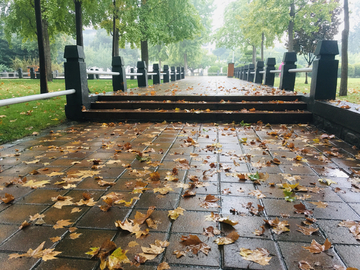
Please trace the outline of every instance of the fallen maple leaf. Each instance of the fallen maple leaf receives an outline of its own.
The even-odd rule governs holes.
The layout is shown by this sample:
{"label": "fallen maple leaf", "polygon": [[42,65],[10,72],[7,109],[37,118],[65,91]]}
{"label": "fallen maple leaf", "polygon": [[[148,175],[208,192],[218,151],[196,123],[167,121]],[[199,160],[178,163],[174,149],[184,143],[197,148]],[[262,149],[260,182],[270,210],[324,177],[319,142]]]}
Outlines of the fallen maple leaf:
{"label": "fallen maple leaf", "polygon": [[145,214],[142,213],[137,211],[135,215],[134,221],[133,219],[134,224],[138,224],[140,225],[144,223],[146,219],[148,219],[153,212],[154,212],[155,208],[155,206],[151,206],[147,211],[147,213]]}
{"label": "fallen maple leaf", "polygon": [[58,220],[56,224],[53,227],[54,229],[58,229],[63,228],[66,226],[70,225],[74,222],[70,222],[70,219],[66,219],[68,220]]}
{"label": "fallen maple leaf", "polygon": [[234,221],[230,219],[228,217],[224,218],[220,218],[216,220],[222,223],[225,223],[230,225],[233,226],[239,223],[238,221]]}
{"label": "fallen maple leaf", "polygon": [[290,225],[287,220],[281,221],[277,218],[274,220],[264,220],[265,222],[271,226],[272,226],[272,231],[278,235],[284,232],[290,231],[291,230],[287,227]]}
{"label": "fallen maple leaf", "polygon": [[221,231],[211,226],[210,226],[206,228],[203,228],[204,232],[202,234],[208,237],[214,237],[214,235],[218,235],[222,232]]}
{"label": "fallen maple leaf", "polygon": [[240,254],[245,260],[252,261],[261,265],[266,266],[264,265],[269,265],[269,261],[273,258],[271,257],[267,257],[270,255],[269,251],[263,248],[258,248],[254,250],[247,249],[243,248],[240,248]]}
{"label": "fallen maple leaf", "polygon": [[298,265],[301,270],[314,270],[314,269],[307,261],[301,260],[303,261],[299,261]]}
{"label": "fallen maple leaf", "polygon": [[313,240],[312,241],[310,246],[308,247],[304,247],[303,245],[303,248],[309,250],[309,252],[317,254],[327,250],[331,248],[331,244],[328,239],[326,239],[324,244],[322,245],[320,245],[317,241]]}
{"label": "fallen maple leaf", "polygon": [[61,237],[59,236],[55,237],[51,237],[50,239],[53,243],[57,242],[61,240]]}
{"label": "fallen maple leaf", "polygon": [[260,199],[266,197],[260,190],[253,190],[248,194],[254,196],[258,199]]}
{"label": "fallen maple leaf", "polygon": [[200,206],[207,209],[208,208],[220,207],[216,202],[220,200],[220,199],[216,197],[213,195],[207,195],[204,201],[200,203]]}
{"label": "fallen maple leaf", "polygon": [[193,252],[193,254],[197,255],[199,251],[203,252],[205,255],[209,255],[208,254],[211,249],[208,245],[202,242],[196,235],[191,235],[191,234],[187,236],[181,236],[181,242],[185,247],[186,245],[186,252],[191,251]]}
{"label": "fallen maple leaf", "polygon": [[150,180],[153,181],[159,181],[160,179],[160,173],[158,172],[152,172],[154,173],[150,173]]}
{"label": "fallen maple leaf", "polygon": [[322,202],[310,202],[311,204],[316,205],[317,208],[326,208],[328,205],[328,203]]}
{"label": "fallen maple leaf", "polygon": [[314,228],[310,226],[308,227],[301,226],[297,224],[297,226],[300,228],[296,231],[298,231],[304,234],[305,235],[313,235],[311,234],[319,230],[318,228]]}
{"label": "fallen maple leaf", "polygon": [[157,266],[157,270],[164,270],[171,269],[171,268],[167,262],[163,262],[161,263]]}
{"label": "fallen maple leaf", "polygon": [[50,183],[50,181],[48,180],[38,181],[30,180],[28,181],[24,184],[22,185],[25,187],[31,187],[33,189],[44,187],[45,187],[45,185]]}
{"label": "fallen maple leaf", "polygon": [[34,250],[31,249],[31,248],[24,254],[17,254],[17,253],[9,255],[9,259],[17,258],[21,257],[25,257],[42,258],[44,261],[56,259],[58,259],[54,257],[62,252],[52,251],[55,249],[44,249],[43,251],[44,244],[45,246],[45,241],[44,241]]}
{"label": "fallen maple leaf", "polygon": [[233,243],[239,238],[239,234],[235,231],[233,231],[228,234],[228,235],[224,237],[218,238],[215,240],[213,241],[215,242],[219,245],[225,245]]}
{"label": "fallen maple leaf", "polygon": [[170,185],[165,185],[164,187],[160,188],[154,188],[153,191],[154,193],[158,192],[163,195],[165,195],[169,193],[170,191],[174,191],[173,190]]}
{"label": "fallen maple leaf", "polygon": [[312,214],[313,212],[310,210],[306,209],[305,205],[301,203],[299,204],[294,205],[295,210],[296,208],[295,213],[303,214],[307,216]]}
{"label": "fallen maple leaf", "polygon": [[170,210],[168,211],[168,215],[172,220],[176,220],[179,216],[180,215],[184,215],[183,212],[186,211],[186,210],[180,207],[179,207],[174,210]]}
{"label": "fallen maple leaf", "polygon": [[31,225],[30,223],[25,220],[20,226],[19,229],[20,230]]}
{"label": "fallen maple leaf", "polygon": [[5,197],[1,197],[1,200],[6,204],[7,204],[13,201],[15,198],[14,196],[8,193],[5,193]]}
{"label": "fallen maple leaf", "polygon": [[70,239],[74,240],[75,239],[79,238],[81,234],[82,236],[82,233],[71,233],[70,235]]}
{"label": "fallen maple leaf", "polygon": [[259,236],[263,235],[265,231],[265,227],[263,225],[259,228],[261,228],[261,232],[259,229],[255,229],[255,231],[253,233],[254,235]]}

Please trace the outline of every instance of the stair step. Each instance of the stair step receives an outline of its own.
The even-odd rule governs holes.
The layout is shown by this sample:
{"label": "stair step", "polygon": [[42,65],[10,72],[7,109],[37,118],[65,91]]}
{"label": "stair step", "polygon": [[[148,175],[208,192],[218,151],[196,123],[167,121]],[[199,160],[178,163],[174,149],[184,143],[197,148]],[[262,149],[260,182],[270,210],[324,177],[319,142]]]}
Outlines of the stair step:
{"label": "stair step", "polygon": [[291,123],[307,123],[312,121],[312,113],[305,111],[261,111],[247,112],[214,110],[215,111],[185,110],[142,110],[104,109],[99,110],[95,109],[91,109],[83,112],[84,118],[93,120],[106,121],[110,120],[119,121],[138,121],[145,122],[152,121],[161,122],[165,120],[167,121],[198,122],[230,122],[234,121],[239,122],[243,120],[246,122],[253,123],[259,121],[266,123],[282,123],[286,124]]}
{"label": "stair step", "polygon": [[202,101],[209,102],[214,102],[229,101],[233,102],[252,101],[289,101],[302,100],[303,96],[301,95],[293,95],[270,96],[229,96],[231,95],[223,96],[210,96],[200,95],[188,96],[190,95],[184,96],[165,96],[137,95],[139,96],[133,95],[98,95],[98,101],[126,101],[131,100],[136,101],[145,100],[162,101],[166,100],[173,101],[183,101],[181,100],[196,102]]}
{"label": "stair step", "polygon": [[134,101],[100,101],[91,104],[91,109],[146,109],[155,110],[157,109],[172,110],[176,108],[183,110],[188,109],[207,110],[205,109],[216,110],[235,110],[250,109],[254,108],[257,110],[279,111],[292,110],[306,110],[307,106],[305,102],[286,101],[260,102],[248,101],[250,102],[225,102],[221,103],[217,102],[175,102],[145,101]]}

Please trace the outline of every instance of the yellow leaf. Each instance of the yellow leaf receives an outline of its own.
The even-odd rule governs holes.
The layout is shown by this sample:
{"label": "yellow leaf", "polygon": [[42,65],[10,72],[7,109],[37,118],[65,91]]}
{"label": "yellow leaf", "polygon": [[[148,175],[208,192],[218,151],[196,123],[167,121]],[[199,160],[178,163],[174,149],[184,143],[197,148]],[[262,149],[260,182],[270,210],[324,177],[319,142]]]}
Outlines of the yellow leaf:
{"label": "yellow leaf", "polygon": [[170,210],[168,211],[168,215],[172,220],[176,220],[179,216],[179,215],[183,215],[183,212],[186,210],[180,207],[179,207],[174,210]]}

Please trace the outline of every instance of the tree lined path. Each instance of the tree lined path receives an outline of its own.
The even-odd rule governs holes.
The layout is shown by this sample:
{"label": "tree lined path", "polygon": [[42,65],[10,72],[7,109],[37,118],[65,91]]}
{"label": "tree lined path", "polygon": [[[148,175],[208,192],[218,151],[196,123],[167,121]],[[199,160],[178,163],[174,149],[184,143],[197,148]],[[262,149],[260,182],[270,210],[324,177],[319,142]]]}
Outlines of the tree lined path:
{"label": "tree lined path", "polygon": [[[360,206],[358,198],[360,189],[359,178],[360,156],[358,150],[333,136],[322,132],[307,124],[270,125],[265,123],[209,123],[201,124],[164,121],[160,123],[93,122],[73,123],[42,132],[38,137],[30,137],[0,146],[0,247],[1,269],[100,269],[100,263],[113,269],[160,269],[297,269],[309,265],[315,269],[342,269],[359,266],[359,234]],[[156,92],[170,95],[234,95],[256,92],[252,84],[239,85],[239,80],[222,78],[202,78],[202,82],[192,79],[141,89],[132,89],[134,95]]]}

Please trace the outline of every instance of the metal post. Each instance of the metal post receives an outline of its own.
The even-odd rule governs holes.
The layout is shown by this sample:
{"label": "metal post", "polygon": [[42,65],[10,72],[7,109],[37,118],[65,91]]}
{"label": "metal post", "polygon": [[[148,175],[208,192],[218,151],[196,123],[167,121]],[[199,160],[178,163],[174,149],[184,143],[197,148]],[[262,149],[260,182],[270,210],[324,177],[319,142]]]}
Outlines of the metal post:
{"label": "metal post", "polygon": [[181,67],[176,67],[176,80],[180,80],[181,79],[180,68]]}
{"label": "metal post", "polygon": [[[134,68],[131,68],[130,71],[130,73],[135,73]],[[130,77],[131,80],[134,80],[134,76],[132,74]]]}
{"label": "metal post", "polygon": [[317,57],[313,64],[311,84],[310,93],[310,97],[316,100],[326,99],[333,100],[336,98],[337,76],[338,69],[338,65],[339,61],[335,59],[335,55],[338,55],[339,53],[337,41],[331,40],[324,40],[319,42],[314,53]]}
{"label": "metal post", "polygon": [[19,68],[18,71],[18,76],[20,79],[23,78],[23,73],[22,68]]}
{"label": "metal post", "polygon": [[112,81],[113,91],[115,92],[120,90],[125,92],[127,90],[126,71],[125,73],[124,61],[123,57],[117,56],[116,56],[112,58],[112,71],[114,72],[118,72],[121,74],[119,75],[113,75],[112,77]]}
{"label": "metal post", "polygon": [[181,79],[184,79],[185,77],[185,68],[183,67],[181,67]]}
{"label": "metal post", "polygon": [[30,78],[32,79],[36,79],[35,69],[32,67],[30,69]]}
{"label": "metal post", "polygon": [[284,63],[281,70],[280,84],[279,88],[284,90],[293,91],[294,91],[294,87],[295,83],[296,73],[291,73],[287,71],[290,69],[295,69],[296,67],[295,63],[297,60],[296,52],[286,52],[284,55],[283,59],[283,63]]}
{"label": "metal post", "polygon": [[171,81],[176,81],[176,71],[174,66],[172,66],[171,69]]}
{"label": "metal post", "polygon": [[268,86],[272,86],[274,85],[274,81],[275,75],[274,73],[270,73],[271,70],[275,70],[276,59],[274,58],[268,58],[266,62],[266,67],[265,71],[264,84]]}
{"label": "metal post", "polygon": [[144,75],[138,76],[137,75],[138,87],[146,87],[148,86],[148,82],[147,69],[145,61],[138,61],[137,64],[137,73],[141,73]]}
{"label": "metal post", "polygon": [[153,64],[153,73],[156,73],[156,75],[153,75],[153,84],[160,84],[161,82],[160,73],[159,64]]}
{"label": "metal post", "polygon": [[257,61],[257,63],[255,73],[255,83],[262,84],[263,74],[262,74],[259,72],[264,70],[264,61]]}
{"label": "metal post", "polygon": [[254,74],[251,73],[254,72],[255,68],[255,65],[254,64],[250,64],[248,68],[247,79],[247,81],[252,82],[254,81]]}
{"label": "metal post", "polygon": [[243,76],[242,80],[247,80],[248,71],[249,69],[249,65],[245,65],[244,70]]}
{"label": "metal post", "polygon": [[83,47],[75,45],[70,45],[65,47],[64,59],[65,57],[67,61],[64,63],[65,73],[65,89],[75,89],[75,94],[67,95],[67,103],[65,109],[66,117],[71,120],[82,120],[82,109],[90,109],[90,100],[88,94],[89,90],[88,87],[87,78],[86,65],[84,61],[85,56],[83,51]]}
{"label": "metal post", "polygon": [[164,73],[165,73],[163,77],[163,81],[164,83],[168,83],[170,80],[170,72],[169,67],[168,65],[164,65]]}

